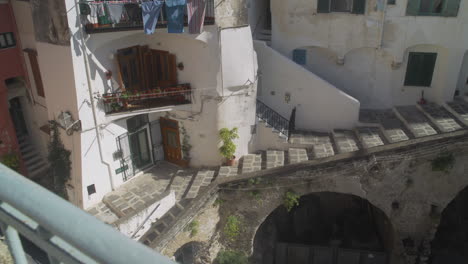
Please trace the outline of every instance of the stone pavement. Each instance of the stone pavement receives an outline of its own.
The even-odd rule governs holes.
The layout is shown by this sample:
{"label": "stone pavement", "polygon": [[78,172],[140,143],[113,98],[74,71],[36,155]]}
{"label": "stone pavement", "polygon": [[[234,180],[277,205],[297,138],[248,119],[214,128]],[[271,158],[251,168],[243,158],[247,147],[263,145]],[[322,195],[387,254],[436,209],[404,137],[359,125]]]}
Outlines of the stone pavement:
{"label": "stone pavement", "polygon": [[337,148],[340,153],[346,153],[355,151],[359,150],[359,148],[357,144],[357,140],[353,132],[354,131],[342,130],[337,130],[332,134],[334,134],[334,138]]}
{"label": "stone pavement", "polygon": [[248,173],[252,172],[259,171],[261,170],[262,160],[262,158],[260,154],[248,154],[243,156],[242,165],[242,169],[241,173]]}
{"label": "stone pavement", "polygon": [[284,151],[268,150],[266,152],[266,169],[267,169],[284,166]]}
{"label": "stone pavement", "polygon": [[412,133],[417,137],[421,137],[433,135],[437,134],[437,132],[431,125],[429,119],[425,117],[423,113],[419,110],[418,110],[416,106],[401,106],[396,108],[402,117],[408,124],[408,126]]}
{"label": "stone pavement", "polygon": [[409,140],[408,132],[405,130],[404,125],[398,118],[395,114],[391,109],[384,110],[374,109],[361,109],[359,118],[361,122],[365,123],[380,124],[383,128],[388,140],[393,143]]}
{"label": "stone pavement", "polygon": [[164,193],[168,190],[174,190],[176,193],[176,198],[180,199],[183,194],[183,185],[189,183],[194,172],[193,170],[183,169],[168,162],[162,161],[148,171],[141,175],[135,177],[117,188],[116,190],[105,195],[102,202],[88,210],[88,213],[92,214],[102,221],[108,223],[112,223],[120,218],[133,215],[162,198]]}
{"label": "stone pavement", "polygon": [[462,128],[452,116],[444,107],[431,103],[423,105],[420,106],[425,113],[430,116],[430,117],[441,131],[444,132],[450,132],[454,131],[459,130]]}
{"label": "stone pavement", "polygon": [[238,167],[236,166],[223,166],[219,168],[218,176],[219,178],[235,176],[238,174]]}
{"label": "stone pavement", "polygon": [[466,123],[464,124],[468,124],[468,103],[462,100],[455,100],[455,101],[447,103],[448,106],[453,109],[458,116]]}
{"label": "stone pavement", "polygon": [[305,149],[294,148],[290,148],[288,152],[289,156],[289,163],[292,164],[303,162],[308,160],[307,150]]}
{"label": "stone pavement", "polygon": [[291,144],[312,145],[313,152],[314,158],[322,158],[331,156],[335,155],[329,133],[309,132],[305,133],[294,133],[291,137],[290,142]]}
{"label": "stone pavement", "polygon": [[376,127],[359,127],[355,130],[357,130],[358,134],[360,137],[361,142],[364,148],[369,148],[377,146],[384,145],[384,143],[381,137],[380,136],[380,129]]}

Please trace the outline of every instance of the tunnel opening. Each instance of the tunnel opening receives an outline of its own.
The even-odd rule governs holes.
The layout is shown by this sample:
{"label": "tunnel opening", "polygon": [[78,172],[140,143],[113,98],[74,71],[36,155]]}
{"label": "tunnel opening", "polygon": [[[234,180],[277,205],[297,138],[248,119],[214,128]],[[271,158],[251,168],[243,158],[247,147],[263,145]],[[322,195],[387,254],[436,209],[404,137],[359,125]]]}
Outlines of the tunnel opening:
{"label": "tunnel opening", "polygon": [[448,205],[443,211],[441,217],[439,225],[434,238],[431,244],[431,251],[430,264],[443,264],[447,263],[454,264],[464,264],[468,263],[468,187],[460,192]]}
{"label": "tunnel opening", "polygon": [[274,210],[259,227],[254,240],[254,252],[252,257],[254,263],[269,264],[284,264],[288,263],[303,264],[359,264],[366,263],[384,264],[389,263],[389,256],[392,250],[393,240],[393,229],[389,220],[383,212],[365,200],[357,196],[345,194],[326,192],[303,195],[299,200],[299,205],[288,212],[283,205]]}

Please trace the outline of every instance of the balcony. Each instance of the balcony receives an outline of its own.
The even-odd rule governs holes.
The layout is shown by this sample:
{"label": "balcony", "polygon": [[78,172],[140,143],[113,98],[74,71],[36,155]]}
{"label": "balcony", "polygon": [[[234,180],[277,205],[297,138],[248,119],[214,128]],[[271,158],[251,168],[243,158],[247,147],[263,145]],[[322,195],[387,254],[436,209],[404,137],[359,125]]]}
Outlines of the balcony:
{"label": "balcony", "polygon": [[[116,24],[111,23],[109,17],[100,17],[96,23],[91,22],[89,15],[83,15],[86,14],[83,10],[87,10],[88,2],[98,3],[100,1],[85,1],[80,3],[80,9],[82,20],[85,26],[85,30],[87,34],[101,33],[134,30],[143,30],[143,22],[141,12],[141,7],[136,3],[131,3],[128,1],[112,1],[113,3],[120,2],[124,5],[124,11],[121,22]],[[204,25],[215,25],[215,9],[214,0],[206,0]],[[156,28],[167,28],[167,17],[164,5],[163,5]],[[184,22],[185,26],[188,26],[188,21],[187,8],[185,8]],[[100,2],[105,3],[105,0]]]}
{"label": "balcony", "polygon": [[[23,264],[28,263],[27,256],[35,258],[35,254],[46,255],[50,263],[112,263],[116,264],[145,263],[176,264],[167,258],[160,255],[151,249],[128,238],[116,230],[93,217],[52,193],[11,170],[0,164],[0,216],[0,225],[1,233],[6,236],[6,240],[15,263]],[[32,244],[39,248],[40,252],[30,250],[23,246]]]}
{"label": "balcony", "polygon": [[180,84],[178,85],[147,90],[145,91],[108,93],[104,94],[102,99],[104,106],[104,110],[106,114],[113,114],[129,112],[140,110],[170,106],[178,105],[191,104],[191,99],[192,91],[189,84]]}

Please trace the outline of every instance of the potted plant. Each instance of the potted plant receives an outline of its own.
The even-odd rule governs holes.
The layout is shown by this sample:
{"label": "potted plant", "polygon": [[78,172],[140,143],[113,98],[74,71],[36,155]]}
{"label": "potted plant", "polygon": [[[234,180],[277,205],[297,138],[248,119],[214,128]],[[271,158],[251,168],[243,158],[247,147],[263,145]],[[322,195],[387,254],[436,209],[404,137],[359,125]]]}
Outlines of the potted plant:
{"label": "potted plant", "polygon": [[238,131],[238,129],[239,128],[235,127],[230,130],[226,128],[222,128],[219,132],[219,135],[222,141],[223,141],[223,145],[219,148],[221,155],[226,158],[226,164],[229,166],[233,166],[235,161],[236,156],[235,158],[234,154],[236,150],[236,146],[233,141],[234,139],[239,138]]}

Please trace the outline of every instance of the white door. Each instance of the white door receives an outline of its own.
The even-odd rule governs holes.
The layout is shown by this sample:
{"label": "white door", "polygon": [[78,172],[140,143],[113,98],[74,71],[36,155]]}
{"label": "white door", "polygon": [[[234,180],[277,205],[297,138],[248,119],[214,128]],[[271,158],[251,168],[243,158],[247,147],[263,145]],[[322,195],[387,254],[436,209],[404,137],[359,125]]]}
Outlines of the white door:
{"label": "white door", "polygon": [[160,125],[159,120],[156,120],[150,123],[152,147],[154,162],[164,160],[163,137],[162,139],[162,137]]}

